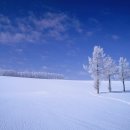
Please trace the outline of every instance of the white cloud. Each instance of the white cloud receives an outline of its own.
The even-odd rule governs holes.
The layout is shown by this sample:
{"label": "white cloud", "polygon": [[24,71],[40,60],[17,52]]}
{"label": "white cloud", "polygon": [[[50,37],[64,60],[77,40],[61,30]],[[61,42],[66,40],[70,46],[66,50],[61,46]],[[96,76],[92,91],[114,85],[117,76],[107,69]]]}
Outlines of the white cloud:
{"label": "white cloud", "polygon": [[120,37],[119,36],[114,34],[113,36],[112,34],[112,39],[114,40],[118,40]]}
{"label": "white cloud", "polygon": [[10,43],[29,42],[43,42],[47,40],[45,39],[49,39],[51,38],[57,40],[64,40],[68,38],[69,36],[70,30],[75,32],[80,33],[82,32],[81,24],[77,19],[69,17],[69,16],[63,13],[52,13],[48,12],[41,17],[36,17],[36,16],[32,14],[26,17],[22,18],[16,18],[12,20],[12,19],[6,16],[2,15],[0,15],[0,43]]}
{"label": "white cloud", "polygon": [[88,20],[90,23],[99,24],[99,22],[96,18],[92,17],[91,16]]}
{"label": "white cloud", "polygon": [[44,70],[47,70],[49,68],[46,66],[42,66],[43,71]]}
{"label": "white cloud", "polygon": [[10,24],[10,22],[9,18],[3,15],[0,15],[0,23],[6,24]]}
{"label": "white cloud", "polygon": [[23,51],[23,49],[19,48],[18,47],[15,51],[19,53],[22,53]]}
{"label": "white cloud", "polygon": [[91,31],[87,31],[89,32],[86,32],[86,36],[89,37],[93,35],[95,33]]}

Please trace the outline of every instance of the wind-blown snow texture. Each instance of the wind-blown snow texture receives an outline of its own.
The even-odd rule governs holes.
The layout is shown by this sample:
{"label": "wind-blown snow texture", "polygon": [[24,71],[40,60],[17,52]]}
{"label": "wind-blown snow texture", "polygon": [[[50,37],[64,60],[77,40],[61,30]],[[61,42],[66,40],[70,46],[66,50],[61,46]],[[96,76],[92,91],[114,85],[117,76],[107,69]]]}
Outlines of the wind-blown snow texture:
{"label": "wind-blown snow texture", "polygon": [[95,94],[95,90],[93,90],[92,83],[91,81],[77,81],[55,80],[32,79],[24,78],[0,77],[0,130],[129,130],[130,128],[130,82],[127,82],[126,85],[127,92],[123,93],[121,92],[122,88],[121,82],[115,82],[117,81],[112,82],[113,90],[115,92],[109,93],[105,93],[108,91],[106,82],[102,82],[102,89],[100,95]]}

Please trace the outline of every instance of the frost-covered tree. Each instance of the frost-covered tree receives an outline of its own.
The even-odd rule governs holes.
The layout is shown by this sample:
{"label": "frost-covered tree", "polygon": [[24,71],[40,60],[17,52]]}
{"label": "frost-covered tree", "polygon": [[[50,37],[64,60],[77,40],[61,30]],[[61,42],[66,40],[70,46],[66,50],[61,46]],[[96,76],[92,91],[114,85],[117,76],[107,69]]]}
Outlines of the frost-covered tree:
{"label": "frost-covered tree", "polygon": [[54,73],[40,72],[29,72],[27,71],[19,72],[12,70],[0,70],[0,75],[3,76],[7,76],[20,77],[33,78],[48,79],[64,79],[64,76],[62,74]]}
{"label": "frost-covered tree", "polygon": [[116,65],[114,61],[110,56],[106,56],[104,59],[103,68],[103,77],[109,81],[108,89],[110,93],[111,91],[111,79],[113,75],[114,77],[115,72],[116,74],[117,69]]}
{"label": "frost-covered tree", "polygon": [[91,76],[94,80],[94,86],[96,89],[98,94],[99,92],[99,88],[100,80],[102,76],[103,68],[103,63],[105,55],[103,50],[104,49],[99,46],[95,46],[93,52],[91,59],[90,56],[88,59],[89,63],[88,67],[88,71],[91,75]]}
{"label": "frost-covered tree", "polygon": [[130,72],[129,63],[126,58],[120,57],[119,61],[119,65],[118,69],[119,73],[119,77],[123,84],[123,90],[125,93],[125,80],[129,78],[130,78]]}

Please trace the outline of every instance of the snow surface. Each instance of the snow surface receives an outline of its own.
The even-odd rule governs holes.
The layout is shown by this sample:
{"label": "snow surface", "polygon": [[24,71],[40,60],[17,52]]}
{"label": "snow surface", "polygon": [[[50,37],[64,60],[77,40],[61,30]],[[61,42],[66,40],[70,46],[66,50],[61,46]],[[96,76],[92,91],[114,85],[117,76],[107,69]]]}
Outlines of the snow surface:
{"label": "snow surface", "polygon": [[126,82],[126,88],[127,92],[122,92],[122,86],[121,82],[113,81],[112,84],[113,92],[108,94],[107,86],[107,82],[102,82],[101,86],[101,90],[100,96],[96,94],[93,88],[93,81],[78,81],[56,80],[50,80],[36,79],[22,78],[4,77],[0,77],[0,130],[130,130],[130,82]]}

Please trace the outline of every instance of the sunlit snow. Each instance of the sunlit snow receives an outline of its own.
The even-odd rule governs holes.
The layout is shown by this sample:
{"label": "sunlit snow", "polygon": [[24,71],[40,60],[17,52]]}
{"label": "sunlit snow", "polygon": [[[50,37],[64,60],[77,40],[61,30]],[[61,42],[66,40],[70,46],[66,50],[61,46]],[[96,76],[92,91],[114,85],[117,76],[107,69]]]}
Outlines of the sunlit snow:
{"label": "sunlit snow", "polygon": [[4,77],[0,77],[0,130],[129,130],[130,128],[130,82],[126,82],[126,93],[122,92],[122,83],[119,81],[112,81],[112,93],[108,93],[107,85],[108,86],[107,82],[102,82],[101,84],[100,95],[96,94],[96,92],[93,88],[93,82],[91,81],[52,80],[36,79],[26,78]]}

